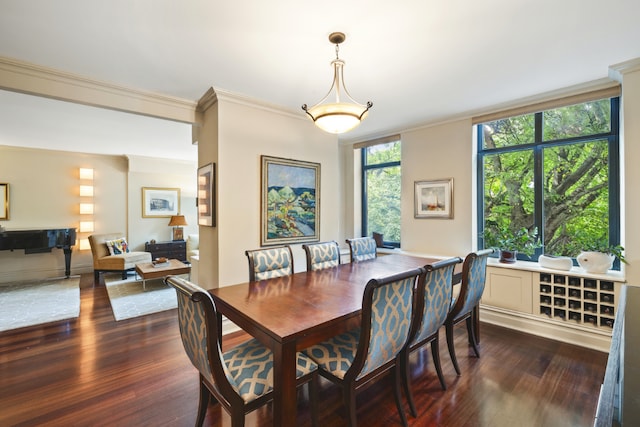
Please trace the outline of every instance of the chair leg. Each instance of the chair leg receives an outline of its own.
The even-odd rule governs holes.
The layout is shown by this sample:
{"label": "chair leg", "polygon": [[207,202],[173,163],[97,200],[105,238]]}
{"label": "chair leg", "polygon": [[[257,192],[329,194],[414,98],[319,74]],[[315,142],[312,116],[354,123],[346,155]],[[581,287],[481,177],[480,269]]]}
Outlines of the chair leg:
{"label": "chair leg", "polygon": [[127,272],[128,271],[124,270],[122,272],[122,280],[126,280],[127,278]]}
{"label": "chair leg", "polygon": [[98,270],[94,270],[94,281],[97,285],[99,283],[100,277],[100,271]]}
{"label": "chair leg", "polygon": [[454,323],[450,322],[445,325],[447,345],[449,353],[457,375],[462,375],[457,361],[454,344],[454,338],[453,333]]}
{"label": "chair leg", "polygon": [[200,392],[199,401],[198,414],[196,422],[196,427],[202,426],[205,418],[211,394],[210,392],[202,380],[200,382]]}
{"label": "chair leg", "polygon": [[394,385],[394,395],[397,408],[399,414],[401,418],[402,423],[404,427],[408,427],[408,424],[401,398],[401,389],[400,385],[401,379],[400,374],[401,368],[397,363],[392,372]]}
{"label": "chair leg", "polygon": [[431,346],[432,356],[435,367],[442,389],[446,390],[447,388],[442,371],[440,360],[439,349],[439,335],[437,332],[435,338],[431,342]]}
{"label": "chair leg", "polygon": [[356,393],[354,389],[353,385],[343,383],[343,392],[344,404],[346,408],[347,412],[347,419],[349,427],[357,427],[356,399],[355,398]]}
{"label": "chair leg", "polygon": [[466,320],[467,330],[470,344],[472,345],[475,354],[479,359],[480,355],[479,350],[475,335],[473,322],[474,318],[473,316],[469,316]]}
{"label": "chair leg", "polygon": [[318,427],[318,387],[319,377],[316,371],[315,373],[312,374],[312,379],[308,382],[309,401],[311,414],[312,424],[313,427]]}
{"label": "chair leg", "polygon": [[417,417],[417,413],[413,397],[410,383],[409,364],[409,358],[410,352],[408,348],[400,353],[396,362],[399,366],[400,373],[401,373],[406,397],[410,408],[410,412],[413,417]]}

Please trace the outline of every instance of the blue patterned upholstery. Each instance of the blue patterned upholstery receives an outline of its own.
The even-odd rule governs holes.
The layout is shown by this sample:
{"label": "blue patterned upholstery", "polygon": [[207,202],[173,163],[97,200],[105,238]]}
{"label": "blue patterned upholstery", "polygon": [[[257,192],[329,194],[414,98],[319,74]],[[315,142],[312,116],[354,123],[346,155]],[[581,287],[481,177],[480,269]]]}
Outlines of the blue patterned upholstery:
{"label": "blue patterned upholstery", "polygon": [[259,281],[293,274],[293,258],[290,246],[283,246],[273,248],[253,250],[246,251],[245,253],[249,261],[249,281]]}
{"label": "blue patterned upholstery", "polygon": [[420,327],[411,344],[423,341],[437,332],[444,323],[448,315],[452,296],[452,281],[453,271],[457,263],[463,261],[459,258],[455,258],[453,263],[431,270],[427,269],[424,286],[425,290],[423,299],[424,303],[422,313],[419,315],[422,319]]}
{"label": "blue patterned upholstery", "polygon": [[371,237],[364,237],[360,238],[347,239],[350,249],[351,262],[356,262],[368,260],[376,258],[377,252],[375,240]]}
{"label": "blue patterned upholstery", "polygon": [[478,327],[479,320],[477,311],[485,286],[487,260],[489,255],[494,252],[492,248],[468,254],[464,261],[462,277],[462,282],[459,293],[451,305],[450,311],[445,322],[445,326],[448,350],[455,369],[459,376],[461,372],[456,357],[454,344],[453,329],[454,325],[466,319],[469,342],[472,346],[476,357],[480,356],[478,345],[478,338],[475,331]]}
{"label": "blue patterned upholstery", "polygon": [[[218,338],[220,331],[215,312],[215,306],[211,297],[207,292],[196,285],[181,278],[170,276],[164,281],[176,289],[178,305],[178,316],[181,339],[186,353],[194,366],[201,375],[201,398],[197,426],[202,424],[211,393],[232,415],[238,412],[230,409],[235,404],[243,405],[245,413],[255,408],[251,403],[265,403],[272,399],[273,379],[273,353],[254,338],[222,353]],[[304,354],[298,352],[296,375],[300,383],[315,380],[318,366],[313,360]],[[203,386],[207,391],[203,395]],[[312,390],[314,397],[316,392]]]}
{"label": "blue patterned upholstery", "polygon": [[[357,383],[363,383],[375,377],[381,372],[395,367],[395,359],[407,342],[411,325],[413,309],[413,293],[417,277],[423,273],[424,269],[415,269],[387,278],[370,280],[364,291],[361,327],[339,335],[321,343],[312,346],[304,351],[320,366],[320,374],[343,386],[346,401],[351,403],[349,409],[349,424],[355,426],[355,399],[351,399]],[[400,415],[406,424],[406,418],[400,404],[399,391],[396,383],[396,401]],[[367,339],[365,346],[360,343],[361,339]]]}
{"label": "blue patterned upholstery", "polygon": [[416,299],[416,311],[414,315],[410,342],[401,352],[398,357],[406,396],[413,415],[417,417],[417,413],[410,385],[409,364],[409,356],[410,352],[430,343],[434,363],[442,388],[446,389],[440,362],[439,349],[439,330],[447,318],[451,304],[453,271],[456,265],[463,261],[457,257],[441,261],[425,266],[426,271],[424,281],[418,284]]}
{"label": "blue patterned upholstery", "polygon": [[334,267],[340,264],[340,253],[338,244],[334,241],[329,242],[323,242],[319,243],[302,245],[302,247],[305,251],[307,263],[307,271],[314,271]]}

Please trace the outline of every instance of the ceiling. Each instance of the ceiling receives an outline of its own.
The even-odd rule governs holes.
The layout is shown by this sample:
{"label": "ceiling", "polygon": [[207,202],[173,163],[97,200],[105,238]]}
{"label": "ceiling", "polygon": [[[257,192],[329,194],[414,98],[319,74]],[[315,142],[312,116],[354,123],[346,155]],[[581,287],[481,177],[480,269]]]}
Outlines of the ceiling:
{"label": "ceiling", "polygon": [[[331,61],[336,51],[327,39],[329,32],[342,31],[348,36],[339,51],[345,62],[345,81],[351,95],[360,102],[372,101],[374,105],[363,125],[339,138],[346,140],[362,140],[466,115],[526,97],[608,77],[609,66],[640,57],[640,3],[636,0],[502,0],[466,1],[405,0],[393,3],[386,0],[263,1],[255,0],[212,1],[136,0],[62,0],[2,0],[0,7],[0,55],[106,82],[195,101],[211,87],[290,109],[302,115],[301,104],[313,105],[327,93],[332,79]],[[19,94],[0,90],[0,144],[110,154],[126,154],[194,160],[198,151],[191,143],[191,129],[189,125]]]}

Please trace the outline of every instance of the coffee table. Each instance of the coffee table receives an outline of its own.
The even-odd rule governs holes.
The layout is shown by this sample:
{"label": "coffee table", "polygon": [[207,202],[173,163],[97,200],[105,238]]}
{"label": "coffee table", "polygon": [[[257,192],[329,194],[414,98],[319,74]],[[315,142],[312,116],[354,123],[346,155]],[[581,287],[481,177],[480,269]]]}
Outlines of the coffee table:
{"label": "coffee table", "polygon": [[190,279],[190,275],[191,267],[176,259],[169,259],[167,263],[165,263],[161,266],[154,266],[154,264],[150,262],[135,264],[135,272],[142,278],[143,286],[143,291],[145,288],[146,280],[158,278],[162,278],[171,275],[189,274],[189,281]]}

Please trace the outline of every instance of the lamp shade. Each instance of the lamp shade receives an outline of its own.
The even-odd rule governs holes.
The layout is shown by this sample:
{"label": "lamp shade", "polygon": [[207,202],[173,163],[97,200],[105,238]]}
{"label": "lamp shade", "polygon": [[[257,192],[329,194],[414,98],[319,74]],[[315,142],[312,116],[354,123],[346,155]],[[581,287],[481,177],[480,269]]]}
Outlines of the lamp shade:
{"label": "lamp shade", "polygon": [[188,225],[185,219],[184,215],[176,215],[172,216],[168,225],[171,226],[184,226]]}

